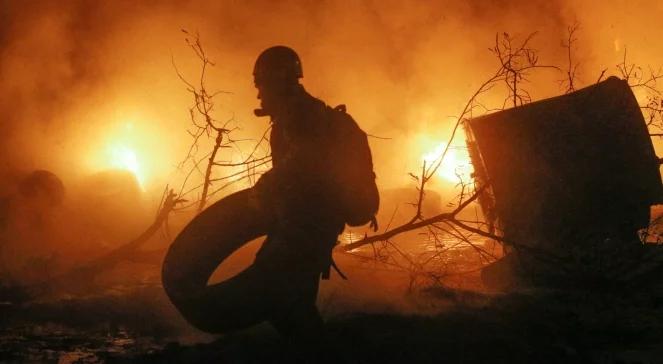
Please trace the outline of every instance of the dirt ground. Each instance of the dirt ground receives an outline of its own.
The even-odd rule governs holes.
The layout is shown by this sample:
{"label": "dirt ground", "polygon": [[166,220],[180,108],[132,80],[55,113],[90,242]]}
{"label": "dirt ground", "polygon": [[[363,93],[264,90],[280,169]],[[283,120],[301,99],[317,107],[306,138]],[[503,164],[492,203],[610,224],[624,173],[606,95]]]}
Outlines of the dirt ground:
{"label": "dirt ground", "polygon": [[[39,301],[21,301],[21,291],[4,288],[3,297],[14,297],[0,305],[0,362],[13,363],[211,363],[318,362],[377,363],[401,362],[406,363],[661,363],[663,356],[663,289],[655,284],[636,289],[624,286],[584,287],[572,289],[525,289],[506,294],[496,294],[441,286],[406,291],[408,277],[396,272],[382,272],[358,265],[345,271],[351,279],[344,281],[337,278],[323,283],[319,303],[328,325],[328,343],[317,358],[303,357],[301,351],[285,342],[267,324],[225,336],[207,335],[192,328],[183,321],[168,301],[159,284],[156,271],[132,280],[115,271],[115,283],[106,282],[108,288],[84,295],[62,295]],[[357,287],[367,287],[367,282],[376,282],[373,289],[357,293]],[[136,276],[133,268],[127,268],[123,274]]]}

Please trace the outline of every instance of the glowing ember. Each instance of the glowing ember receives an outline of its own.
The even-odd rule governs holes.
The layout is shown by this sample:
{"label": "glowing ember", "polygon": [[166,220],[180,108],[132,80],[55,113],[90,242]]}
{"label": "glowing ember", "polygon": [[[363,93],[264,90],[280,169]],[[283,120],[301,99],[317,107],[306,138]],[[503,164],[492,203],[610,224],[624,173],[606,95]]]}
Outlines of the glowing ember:
{"label": "glowing ember", "polygon": [[618,38],[617,37],[614,41],[614,48],[616,53],[620,53],[622,50],[622,43],[620,39]]}

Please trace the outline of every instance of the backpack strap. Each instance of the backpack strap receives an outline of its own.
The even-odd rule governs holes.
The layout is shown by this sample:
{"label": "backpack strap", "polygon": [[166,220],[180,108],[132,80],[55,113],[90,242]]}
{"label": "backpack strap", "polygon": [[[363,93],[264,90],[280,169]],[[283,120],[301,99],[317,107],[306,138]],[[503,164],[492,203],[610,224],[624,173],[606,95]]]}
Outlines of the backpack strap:
{"label": "backpack strap", "polygon": [[330,260],[329,265],[325,266],[325,267],[322,272],[321,278],[324,280],[328,280],[330,277],[330,271],[332,267],[343,280],[347,280],[347,277],[340,269],[333,258],[334,257],[330,257]]}
{"label": "backpack strap", "polygon": [[374,232],[377,232],[379,228],[378,222],[376,217],[374,214],[373,217],[371,219],[369,226]]}
{"label": "backpack strap", "polygon": [[326,253],[324,257],[324,262],[322,266],[321,275],[321,279],[326,280],[330,279],[330,273],[332,267],[343,280],[347,280],[347,276],[342,272],[334,260],[332,252],[334,247],[339,243],[338,239],[335,242]]}

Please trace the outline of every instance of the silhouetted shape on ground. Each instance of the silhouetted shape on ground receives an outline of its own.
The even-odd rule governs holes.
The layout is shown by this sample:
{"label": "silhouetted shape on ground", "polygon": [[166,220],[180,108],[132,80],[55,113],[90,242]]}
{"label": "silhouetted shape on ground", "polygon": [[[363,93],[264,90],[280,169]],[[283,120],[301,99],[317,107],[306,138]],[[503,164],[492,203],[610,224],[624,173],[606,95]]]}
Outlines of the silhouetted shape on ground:
{"label": "silhouetted shape on ground", "polygon": [[53,238],[57,225],[57,216],[65,198],[65,188],[60,178],[52,172],[45,170],[34,170],[21,178],[16,185],[12,192],[0,197],[0,288],[0,302],[13,299],[5,297],[5,293],[16,290],[23,290],[17,286],[26,282],[33,283],[44,279],[57,270],[60,263],[57,256],[60,252],[59,239]]}

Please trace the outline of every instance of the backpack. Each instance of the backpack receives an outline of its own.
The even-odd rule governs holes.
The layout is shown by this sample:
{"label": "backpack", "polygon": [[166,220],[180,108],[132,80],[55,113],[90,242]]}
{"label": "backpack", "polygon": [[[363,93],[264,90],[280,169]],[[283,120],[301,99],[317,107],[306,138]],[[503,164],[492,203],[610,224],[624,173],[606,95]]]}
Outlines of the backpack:
{"label": "backpack", "polygon": [[329,154],[328,159],[332,182],[334,187],[336,200],[346,224],[350,226],[361,226],[371,222],[376,225],[375,216],[379,207],[379,193],[375,181],[376,176],[374,172],[371,153],[366,133],[359,127],[355,121],[346,111],[345,105],[340,105],[334,108],[327,106],[327,110],[329,125],[329,134],[327,139],[333,144],[328,149]]}

